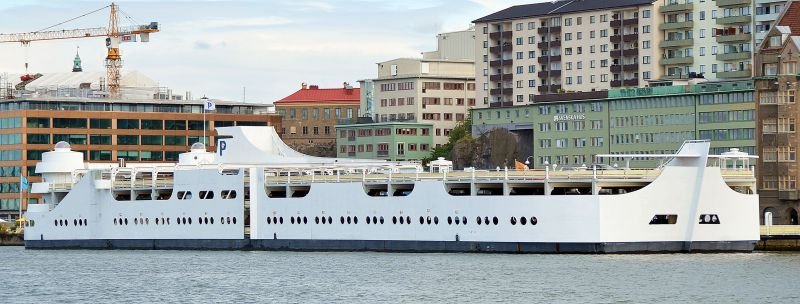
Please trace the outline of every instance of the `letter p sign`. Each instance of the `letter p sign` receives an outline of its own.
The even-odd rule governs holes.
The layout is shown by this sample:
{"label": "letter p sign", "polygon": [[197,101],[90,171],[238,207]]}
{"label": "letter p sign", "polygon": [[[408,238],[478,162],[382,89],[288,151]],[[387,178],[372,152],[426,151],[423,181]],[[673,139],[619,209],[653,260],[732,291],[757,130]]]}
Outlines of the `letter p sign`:
{"label": "letter p sign", "polygon": [[224,140],[220,140],[219,145],[219,155],[222,156],[224,150],[226,150],[227,146],[225,141]]}

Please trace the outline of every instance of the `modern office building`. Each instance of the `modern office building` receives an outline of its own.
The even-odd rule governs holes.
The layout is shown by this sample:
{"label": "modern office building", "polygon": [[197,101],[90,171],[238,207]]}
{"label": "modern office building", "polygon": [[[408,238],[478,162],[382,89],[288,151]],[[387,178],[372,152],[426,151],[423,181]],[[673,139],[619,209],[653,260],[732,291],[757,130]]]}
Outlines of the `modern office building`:
{"label": "modern office building", "polygon": [[336,129],[339,135],[337,139],[337,158],[382,159],[393,161],[420,160],[431,155],[433,140],[432,133],[434,128],[432,124],[407,122],[387,122],[383,123],[373,123],[342,125],[337,125]]}
{"label": "modern office building", "polygon": [[284,142],[294,147],[312,144],[327,144],[334,143],[336,139],[335,126],[338,122],[345,123],[354,122],[359,115],[360,98],[361,94],[359,88],[354,88],[345,82],[341,88],[320,88],[316,85],[308,85],[303,83],[300,90],[274,103],[276,110],[282,118],[282,127],[279,131]]}
{"label": "modern office building", "polygon": [[800,107],[796,104],[800,98],[800,11],[800,1],[791,1],[774,26],[771,28],[760,45],[755,59],[756,73],[755,83],[756,87],[757,141],[759,149],[758,172],[762,224],[771,216],[772,225],[798,225],[798,211],[800,211],[800,195],[798,191],[797,182],[800,171],[796,150],[800,143],[800,138],[797,134],[797,120],[800,115]]}
{"label": "modern office building", "polygon": [[423,53],[423,58],[401,58],[378,63],[378,78],[360,81],[362,87],[371,88],[362,94],[362,110],[364,116],[371,117],[374,122],[408,122],[432,124],[434,132],[429,135],[433,137],[434,146],[442,145],[448,141],[449,132],[461,121],[465,119],[469,109],[475,105],[475,84],[473,50],[475,32],[471,30],[439,34],[437,37],[438,46],[436,51]]}
{"label": "modern office building", "polygon": [[[214,128],[226,126],[274,126],[280,129],[280,117],[272,112],[267,105],[248,104],[233,102],[216,101],[216,110],[203,114],[203,103],[199,101],[125,100],[113,100],[89,98],[45,97],[40,98],[27,97],[0,100],[0,218],[17,218],[20,201],[20,176],[25,176],[31,182],[41,181],[35,173],[35,165],[41,159],[42,153],[50,151],[57,142],[64,141],[69,143],[74,151],[83,152],[86,162],[116,162],[119,158],[131,162],[176,162],[179,154],[188,151],[190,145],[196,142],[205,142],[209,151],[214,151]],[[38,196],[31,196],[30,201],[38,200]]]}
{"label": "modern office building", "polygon": [[[710,81],[745,79],[752,77],[753,24],[757,22],[759,31],[768,28],[773,21],[774,12],[783,9],[779,1],[756,0],[630,0],[585,1],[563,0],[515,6],[475,20],[478,36],[476,40],[476,81],[481,88],[476,94],[481,107],[504,107],[535,102],[538,95],[571,92],[587,92],[627,87],[646,87],[653,81],[687,79],[694,74],[701,74]],[[760,14],[753,17],[753,10]]]}
{"label": "modern office building", "polygon": [[[708,82],[683,85],[622,89],[603,91],[550,95],[548,100],[539,101],[534,104],[505,108],[473,110],[473,135],[477,136],[493,128],[503,128],[517,134],[523,144],[530,145],[531,157],[531,166],[541,168],[546,165],[569,166],[589,165],[595,162],[594,156],[598,154],[673,154],[685,140],[707,139],[712,141],[712,154],[718,154],[736,148],[755,155],[755,135],[753,85],[751,79],[742,81]],[[633,158],[628,165],[632,167],[649,167],[659,164],[653,160]],[[620,166],[627,166],[625,159],[618,158],[610,160]],[[519,159],[524,159],[529,155],[518,155]]]}

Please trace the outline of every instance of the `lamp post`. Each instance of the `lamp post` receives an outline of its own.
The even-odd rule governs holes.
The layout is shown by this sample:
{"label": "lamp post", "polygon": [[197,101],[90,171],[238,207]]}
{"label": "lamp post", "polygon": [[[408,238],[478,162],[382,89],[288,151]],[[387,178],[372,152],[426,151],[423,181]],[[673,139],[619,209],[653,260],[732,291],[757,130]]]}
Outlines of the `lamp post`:
{"label": "lamp post", "polygon": [[525,161],[524,164],[529,168],[530,168],[530,164],[531,164],[529,160],[534,156],[532,155],[530,156],[528,156]]}

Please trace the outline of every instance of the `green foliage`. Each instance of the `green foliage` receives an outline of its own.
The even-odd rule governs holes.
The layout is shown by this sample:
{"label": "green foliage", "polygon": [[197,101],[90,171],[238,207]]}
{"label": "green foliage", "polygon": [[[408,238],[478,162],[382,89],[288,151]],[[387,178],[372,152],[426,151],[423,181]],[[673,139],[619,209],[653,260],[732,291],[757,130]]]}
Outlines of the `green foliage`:
{"label": "green foliage", "polygon": [[454,129],[450,131],[448,142],[440,147],[433,149],[431,155],[427,158],[426,158],[421,161],[425,164],[440,157],[444,157],[446,159],[452,159],[452,153],[454,148],[458,142],[466,140],[467,141],[472,141],[472,118],[470,114],[468,114],[464,121],[458,123]]}

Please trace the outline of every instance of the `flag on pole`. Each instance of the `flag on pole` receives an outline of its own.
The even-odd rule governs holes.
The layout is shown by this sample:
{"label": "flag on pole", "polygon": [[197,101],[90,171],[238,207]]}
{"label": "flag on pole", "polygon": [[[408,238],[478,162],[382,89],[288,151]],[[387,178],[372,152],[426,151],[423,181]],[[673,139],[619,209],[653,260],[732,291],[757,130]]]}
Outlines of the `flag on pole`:
{"label": "flag on pole", "polygon": [[20,187],[22,190],[23,191],[28,191],[29,185],[29,184],[26,178],[24,178],[26,177],[21,175],[20,178]]}
{"label": "flag on pole", "polygon": [[215,103],[210,99],[205,99],[204,108],[207,111],[212,111],[216,109]]}

